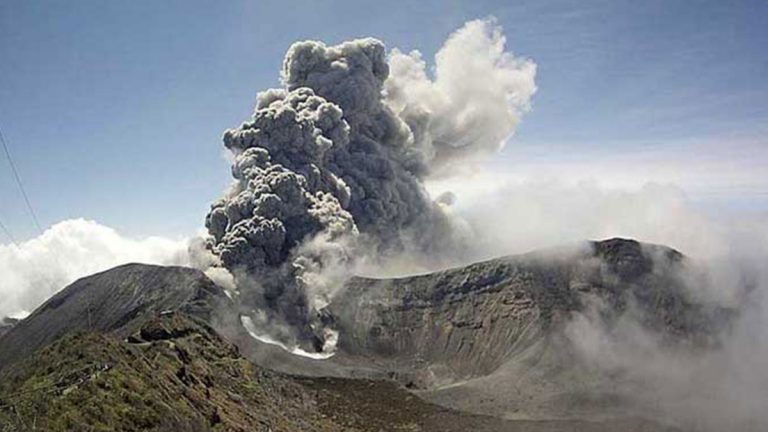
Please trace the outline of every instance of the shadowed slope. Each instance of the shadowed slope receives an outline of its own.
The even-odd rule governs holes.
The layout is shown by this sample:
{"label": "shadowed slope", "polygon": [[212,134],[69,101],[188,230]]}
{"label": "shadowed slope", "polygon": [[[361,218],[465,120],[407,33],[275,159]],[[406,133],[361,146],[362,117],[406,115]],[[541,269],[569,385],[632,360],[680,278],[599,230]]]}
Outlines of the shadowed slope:
{"label": "shadowed slope", "polygon": [[139,264],[127,264],[107,271],[83,278],[68,286],[52,297],[25,319],[18,323],[4,335],[0,336],[0,370],[13,362],[29,355],[37,349],[50,343],[69,333],[80,331],[114,331],[125,335],[135,329],[136,324],[164,310],[183,310],[204,320],[209,320],[217,303],[226,299],[223,291],[199,271],[181,267],[167,267]]}

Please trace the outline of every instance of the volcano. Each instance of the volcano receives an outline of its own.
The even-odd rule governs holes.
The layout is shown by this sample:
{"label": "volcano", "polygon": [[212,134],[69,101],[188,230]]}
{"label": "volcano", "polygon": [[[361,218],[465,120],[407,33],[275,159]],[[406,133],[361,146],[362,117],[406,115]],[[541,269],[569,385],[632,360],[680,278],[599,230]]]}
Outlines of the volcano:
{"label": "volcano", "polygon": [[593,367],[579,355],[568,328],[574,317],[598,309],[597,317],[606,328],[617,326],[630,314],[639,325],[671,346],[708,348],[733,311],[697,303],[690,298],[679,272],[688,260],[674,249],[622,239],[613,239],[501,258],[427,274],[392,279],[352,278],[326,309],[340,336],[335,356],[322,360],[297,356],[254,338],[241,324],[234,299],[201,272],[187,268],[129,264],[79,280],[62,290],[0,337],[0,420],[21,427],[35,419],[38,425],[76,429],[90,423],[123,430],[135,428],[214,430],[365,430],[676,430],[656,418],[651,407],[638,406],[628,377]]}

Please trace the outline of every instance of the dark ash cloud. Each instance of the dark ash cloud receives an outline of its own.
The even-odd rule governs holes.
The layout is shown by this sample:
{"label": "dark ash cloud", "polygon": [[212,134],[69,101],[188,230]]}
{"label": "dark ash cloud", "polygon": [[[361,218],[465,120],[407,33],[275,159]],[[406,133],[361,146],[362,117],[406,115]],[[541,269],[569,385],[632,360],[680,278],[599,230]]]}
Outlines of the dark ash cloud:
{"label": "dark ash cloud", "polygon": [[[452,35],[437,55],[435,79],[429,78],[417,52],[406,56],[394,50],[389,58],[384,43],[372,38],[353,40],[332,47],[316,41],[296,42],[287,52],[281,74],[283,87],[260,92],[253,118],[224,134],[224,144],[234,157],[232,172],[235,182],[222,199],[214,203],[206,219],[210,248],[239,280],[247,304],[274,312],[270,318],[295,326],[321,347],[328,325],[318,305],[323,305],[339,280],[323,275],[331,269],[343,268],[364,251],[383,256],[418,250],[436,255],[463,250],[461,225],[450,212],[448,195],[433,201],[424,186],[424,180],[435,172],[472,155],[499,149],[511,134],[535,89],[533,62],[517,60],[504,50],[504,37],[493,21],[472,21]],[[457,58],[474,58],[469,76],[465,64],[458,64]]]}

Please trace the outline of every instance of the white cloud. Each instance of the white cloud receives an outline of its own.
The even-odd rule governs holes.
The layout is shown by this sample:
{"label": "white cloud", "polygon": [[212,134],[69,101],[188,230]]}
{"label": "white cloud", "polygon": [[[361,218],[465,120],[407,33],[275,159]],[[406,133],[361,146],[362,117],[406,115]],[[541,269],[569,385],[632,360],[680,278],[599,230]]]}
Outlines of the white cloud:
{"label": "white cloud", "polygon": [[28,314],[57,291],[78,278],[122,264],[132,262],[163,264],[182,264],[187,262],[187,239],[172,239],[157,237],[138,239],[124,237],[113,229],[85,219],[72,219],[55,224],[39,236],[16,246],[12,244],[0,245],[0,316],[18,316]]}
{"label": "white cloud", "polygon": [[[711,263],[755,261],[756,257],[768,257],[768,216],[743,212],[736,215],[714,214],[691,201],[684,190],[674,185],[649,182],[635,186],[614,185],[589,179],[579,181],[575,178],[507,175],[480,170],[476,175],[454,180],[448,179],[430,183],[428,188],[434,196],[447,190],[454,192],[457,198],[452,210],[464,218],[473,231],[474,259],[484,259],[591,239],[595,240],[617,237],[633,238],[643,242],[670,246],[699,261]],[[701,293],[719,301],[730,302],[739,291],[734,280],[721,284],[716,292]]]}
{"label": "white cloud", "polygon": [[726,243],[738,239],[741,243],[747,229],[756,240],[767,240],[755,234],[765,232],[768,221],[756,211],[752,214],[742,212],[737,215],[716,214],[696,204],[698,200],[689,196],[688,187],[679,187],[671,176],[651,175],[643,171],[644,165],[631,163],[602,165],[598,163],[570,164],[544,163],[537,169],[535,165],[517,166],[510,173],[500,169],[477,169],[475,173],[460,177],[430,181],[427,186],[433,197],[450,190],[456,197],[454,211],[464,216],[479,233],[489,235],[484,248],[489,255],[522,252],[565,242],[621,236],[675,247],[686,253],[704,258],[725,253]]}
{"label": "white cloud", "polygon": [[566,143],[517,143],[513,151],[495,162],[496,171],[502,171],[505,178],[523,179],[528,178],[552,178],[562,182],[573,184],[588,179],[611,188],[637,189],[649,182],[675,185],[683,189],[693,201],[705,203],[729,202],[742,199],[751,199],[754,203],[752,208],[765,208],[768,177],[764,173],[768,158],[768,143],[761,138],[739,137],[712,137],[708,138],[663,141],[632,140],[591,144],[582,142]]}
{"label": "white cloud", "polygon": [[394,48],[389,56],[390,76],[385,83],[386,103],[409,124],[418,147],[431,161],[432,169],[439,171],[449,165],[463,165],[467,158],[485,157],[496,153],[514,132],[524,113],[529,110],[535,90],[536,64],[528,59],[517,57],[506,49],[506,37],[495,19],[471,20],[451,35],[435,56],[433,74],[429,74],[427,64],[418,50],[406,54]]}
{"label": "white cloud", "polygon": [[[612,377],[621,371],[626,379],[617,389],[630,396],[636,408],[648,409],[658,418],[668,418],[688,430],[692,425],[697,430],[765,430],[768,423],[763,407],[768,394],[765,376],[768,354],[765,332],[768,316],[768,216],[758,212],[716,213],[693,202],[684,189],[673,184],[647,181],[679,178],[700,184],[695,175],[705,176],[707,167],[723,176],[723,184],[740,177],[750,181],[752,173],[738,170],[729,171],[726,165],[706,154],[689,156],[700,169],[693,170],[680,160],[679,171],[671,170],[672,159],[664,165],[624,163],[607,164],[583,162],[582,169],[571,169],[551,163],[544,163],[550,170],[522,170],[511,173],[479,169],[477,174],[458,179],[441,179],[428,185],[433,196],[450,189],[457,196],[453,209],[465,218],[474,231],[476,258],[487,258],[591,239],[597,240],[618,236],[674,247],[692,259],[683,276],[690,295],[701,303],[737,307],[739,311],[728,329],[717,339],[721,342],[715,350],[689,352],[681,346],[670,347],[667,340],[641,326],[632,314],[626,314],[617,326],[604,324],[600,308],[575,314],[567,329],[567,335],[586,364]],[[656,173],[643,172],[655,168]]]}

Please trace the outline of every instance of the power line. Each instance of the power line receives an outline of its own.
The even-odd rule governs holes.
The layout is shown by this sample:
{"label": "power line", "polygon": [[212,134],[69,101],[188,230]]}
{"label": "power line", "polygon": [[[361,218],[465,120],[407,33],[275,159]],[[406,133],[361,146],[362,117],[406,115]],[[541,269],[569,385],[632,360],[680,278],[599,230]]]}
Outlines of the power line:
{"label": "power line", "polygon": [[[6,140],[0,127],[0,142],[4,150],[5,155],[11,168],[18,187],[24,199],[28,211],[33,220],[34,223],[41,235],[43,234],[43,230],[26,192],[15,164],[12,157]],[[0,229],[10,238],[12,243],[19,249],[21,248],[5,225],[0,222]],[[52,251],[54,262],[61,268],[58,250],[53,249]],[[88,314],[89,330],[91,327],[90,298],[87,298],[88,304],[87,310]],[[53,281],[49,280],[49,284],[53,287],[56,287]]]}
{"label": "power line", "polygon": [[11,168],[18,187],[24,199],[27,208],[32,218],[35,225],[40,233],[44,232],[34,211],[28,196],[24,187],[17,169],[9,150],[6,140],[2,132],[2,128],[0,128],[0,141],[4,150],[7,159]]}
{"label": "power line", "polygon": [[[17,185],[24,199],[28,211],[36,227],[41,235],[44,233],[24,187],[17,169],[10,152],[8,144],[0,127],[0,142],[2,145],[6,157],[13,173]],[[4,224],[0,220],[0,228],[8,237],[17,249],[21,249],[18,243]],[[59,257],[58,251],[54,249],[52,250],[54,260],[59,267],[61,267]],[[89,329],[91,328],[90,317],[90,298],[88,298],[88,313]],[[49,279],[49,283],[52,287],[56,287],[53,281]]]}
{"label": "power line", "polygon": [[6,236],[10,239],[11,243],[15,245],[18,249],[20,247],[19,246],[15,239],[10,232],[6,226],[1,220],[0,222],[0,230],[2,230]]}

